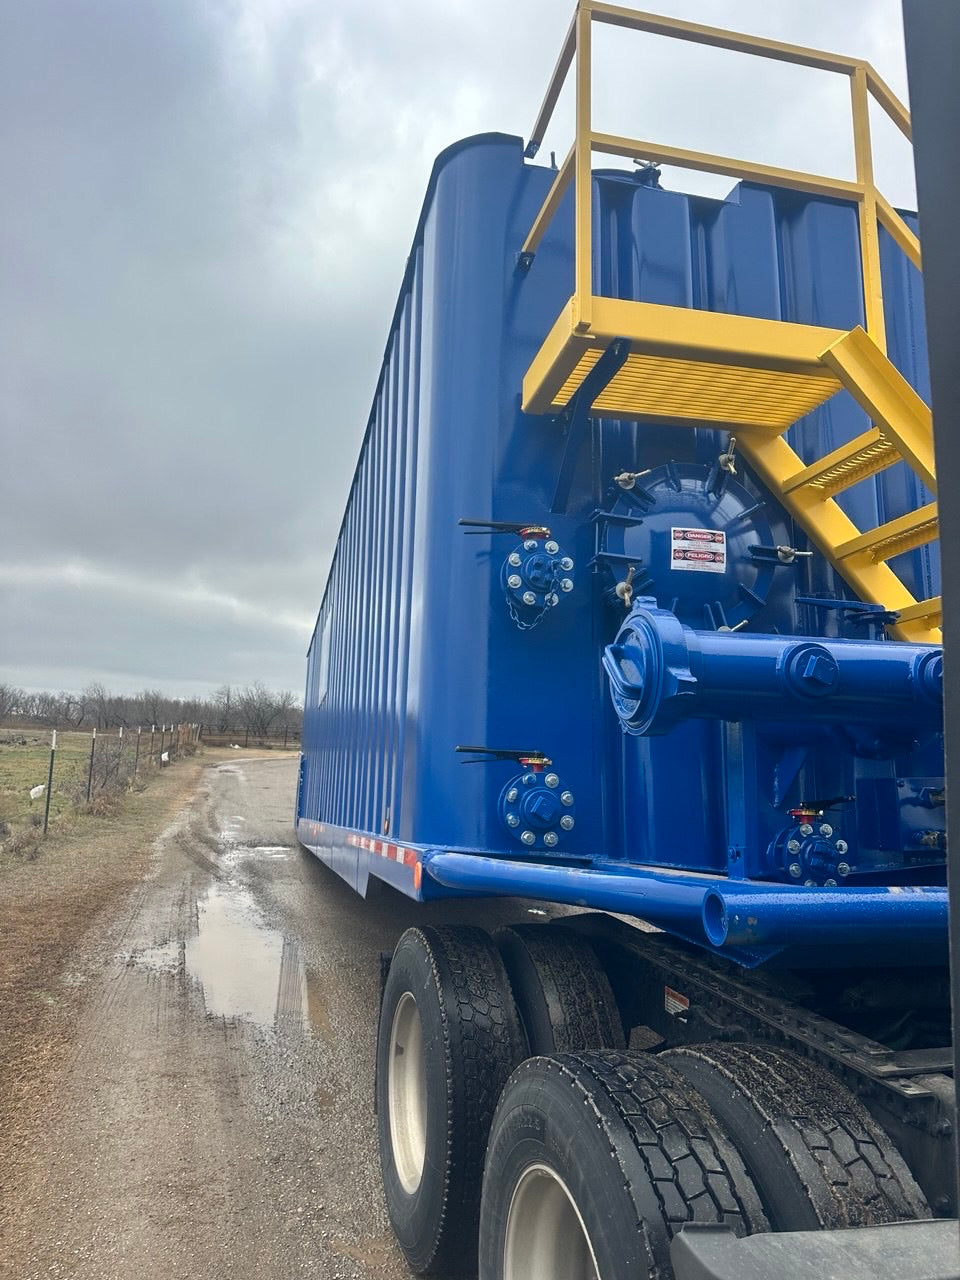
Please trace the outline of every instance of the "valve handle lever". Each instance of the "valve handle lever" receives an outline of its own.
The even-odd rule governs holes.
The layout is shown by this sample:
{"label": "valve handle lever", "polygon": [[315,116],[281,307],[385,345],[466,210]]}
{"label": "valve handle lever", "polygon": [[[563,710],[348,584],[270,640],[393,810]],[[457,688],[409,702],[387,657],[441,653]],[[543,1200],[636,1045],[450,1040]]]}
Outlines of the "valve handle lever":
{"label": "valve handle lever", "polygon": [[553,761],[542,752],[533,750],[493,748],[485,746],[459,745],[454,749],[458,753],[469,753],[481,758],[463,761],[464,764],[476,763],[478,764],[506,760],[514,761],[525,767],[537,768],[550,765]]}
{"label": "valve handle lever", "polygon": [[486,534],[509,533],[521,536],[550,537],[550,531],[548,527],[532,522],[511,522],[460,518],[457,523],[461,527],[466,527],[468,534]]}

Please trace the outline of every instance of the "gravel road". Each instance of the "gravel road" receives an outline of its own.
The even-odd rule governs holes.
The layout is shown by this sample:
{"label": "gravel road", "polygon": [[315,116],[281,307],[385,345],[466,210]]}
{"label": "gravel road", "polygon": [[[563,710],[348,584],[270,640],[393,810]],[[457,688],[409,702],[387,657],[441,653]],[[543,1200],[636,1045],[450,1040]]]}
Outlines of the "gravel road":
{"label": "gravel road", "polygon": [[150,872],[75,970],[90,976],[70,1058],[10,1207],[13,1229],[3,1243],[0,1274],[19,1279],[77,1276],[99,1280],[241,1280],[245,1277],[402,1277],[408,1274],[394,1246],[382,1203],[372,1104],[372,1068],[378,988],[378,958],[409,924],[440,918],[494,926],[524,917],[529,906],[511,901],[420,906],[386,889],[366,904],[294,842],[291,825],[296,759],[234,759],[205,769],[198,791],[156,843]]}

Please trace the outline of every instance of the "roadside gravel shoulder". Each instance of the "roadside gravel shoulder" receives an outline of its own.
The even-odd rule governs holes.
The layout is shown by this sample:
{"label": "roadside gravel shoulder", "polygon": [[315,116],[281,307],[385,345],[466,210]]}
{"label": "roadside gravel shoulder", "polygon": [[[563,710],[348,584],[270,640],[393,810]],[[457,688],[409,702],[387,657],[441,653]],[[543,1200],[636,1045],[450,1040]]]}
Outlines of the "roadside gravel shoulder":
{"label": "roadside gravel shoulder", "polygon": [[89,973],[77,970],[78,956],[84,955],[87,968],[93,968],[97,938],[117,906],[147,874],[153,842],[196,789],[207,759],[197,757],[179,762],[150,781],[147,789],[129,794],[119,812],[109,817],[87,817],[63,831],[52,831],[33,860],[9,858],[0,867],[0,1135],[0,1232],[19,1163],[32,1146],[43,1114],[69,1053],[73,1028]]}

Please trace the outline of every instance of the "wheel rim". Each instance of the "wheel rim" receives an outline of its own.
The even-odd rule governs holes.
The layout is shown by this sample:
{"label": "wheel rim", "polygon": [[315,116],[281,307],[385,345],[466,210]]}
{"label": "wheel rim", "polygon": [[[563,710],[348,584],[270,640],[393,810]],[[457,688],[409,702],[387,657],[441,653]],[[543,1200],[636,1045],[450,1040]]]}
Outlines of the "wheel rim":
{"label": "wheel rim", "polygon": [[504,1249],[503,1280],[599,1280],[595,1255],[581,1215],[569,1190],[557,1173],[546,1165],[537,1164],[526,1169],[516,1185],[508,1212]]}
{"label": "wheel rim", "polygon": [[405,1192],[412,1194],[420,1184],[424,1167],[426,1138],[427,1092],[422,1025],[418,1007],[412,994],[405,992],[395,1010],[391,1032],[388,1072],[388,1102],[391,1145],[398,1178]]}

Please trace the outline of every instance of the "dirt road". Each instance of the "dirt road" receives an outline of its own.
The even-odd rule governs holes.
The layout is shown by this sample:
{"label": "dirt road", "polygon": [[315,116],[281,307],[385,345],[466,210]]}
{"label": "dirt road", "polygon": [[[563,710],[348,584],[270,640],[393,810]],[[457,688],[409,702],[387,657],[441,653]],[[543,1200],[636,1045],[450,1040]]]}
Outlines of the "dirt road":
{"label": "dirt road", "polygon": [[[379,957],[410,923],[437,918],[437,909],[412,903],[388,890],[366,905],[294,842],[290,825],[297,761],[288,758],[231,760],[202,770],[198,787],[156,842],[149,871],[84,955],[74,957],[60,981],[83,985],[82,1003],[67,1055],[6,1195],[0,1274],[22,1280],[49,1277],[143,1280],[407,1276],[382,1208],[371,1096]],[[524,916],[526,904],[503,902],[446,906],[442,915],[491,927]]]}

